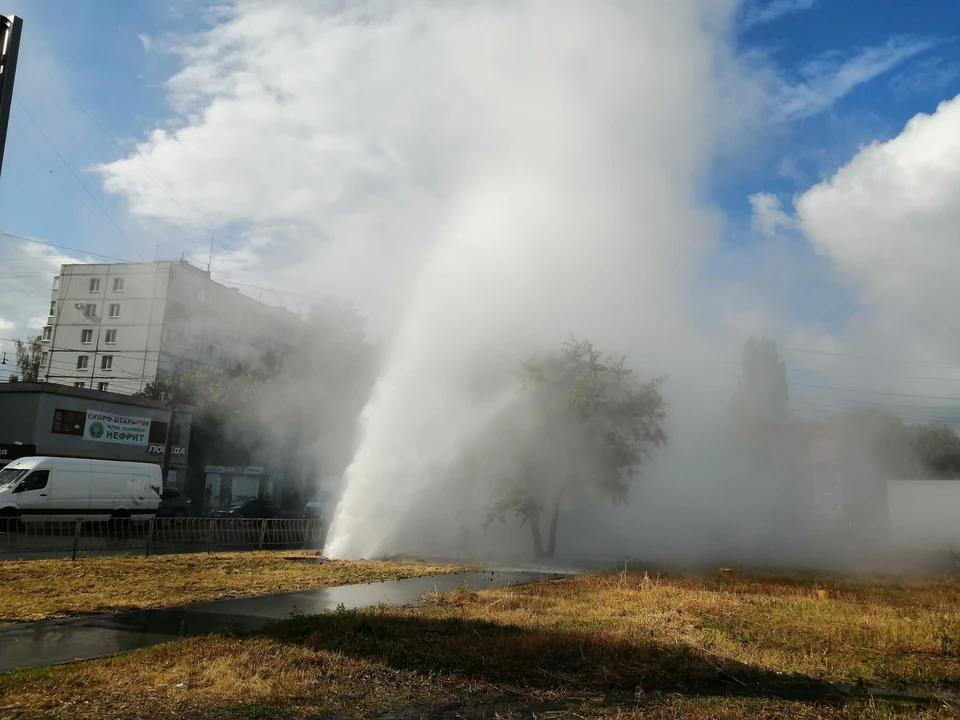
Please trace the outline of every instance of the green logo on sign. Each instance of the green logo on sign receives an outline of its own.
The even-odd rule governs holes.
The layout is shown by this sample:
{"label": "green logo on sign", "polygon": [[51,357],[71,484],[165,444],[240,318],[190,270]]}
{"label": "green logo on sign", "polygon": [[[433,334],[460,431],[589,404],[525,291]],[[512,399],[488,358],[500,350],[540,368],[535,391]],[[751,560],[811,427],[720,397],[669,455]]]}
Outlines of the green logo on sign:
{"label": "green logo on sign", "polygon": [[105,429],[102,423],[98,422],[94,422],[89,429],[89,433],[92,438],[97,439],[101,438],[103,436]]}

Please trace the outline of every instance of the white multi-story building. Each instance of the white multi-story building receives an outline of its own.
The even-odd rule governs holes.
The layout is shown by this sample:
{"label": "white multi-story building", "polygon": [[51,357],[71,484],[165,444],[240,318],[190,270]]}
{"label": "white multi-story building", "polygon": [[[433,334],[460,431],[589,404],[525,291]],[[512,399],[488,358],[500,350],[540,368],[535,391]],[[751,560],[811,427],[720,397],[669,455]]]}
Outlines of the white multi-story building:
{"label": "white multi-story building", "polygon": [[277,358],[302,345],[304,327],[298,315],[283,308],[268,306],[211,279],[209,273],[182,261],[174,262],[63,265],[53,285],[48,322],[42,332],[43,355],[41,376],[45,381],[89,389],[131,394],[141,391],[147,383],[188,365],[206,365],[232,370],[240,363],[259,361],[271,353]]}

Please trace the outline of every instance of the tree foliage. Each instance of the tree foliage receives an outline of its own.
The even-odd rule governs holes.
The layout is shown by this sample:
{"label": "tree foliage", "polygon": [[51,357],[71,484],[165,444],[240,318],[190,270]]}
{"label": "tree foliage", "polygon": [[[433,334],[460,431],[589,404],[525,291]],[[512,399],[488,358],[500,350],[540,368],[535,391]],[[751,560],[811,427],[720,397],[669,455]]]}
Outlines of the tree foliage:
{"label": "tree foliage", "polygon": [[19,380],[23,382],[38,382],[42,365],[43,348],[40,335],[28,341],[16,340],[16,362],[19,373]]}
{"label": "tree foliage", "polygon": [[[552,556],[555,551],[557,524],[562,503],[569,492],[593,490],[611,498],[616,503],[626,502],[631,482],[639,476],[640,467],[652,448],[668,441],[662,425],[666,415],[665,404],[659,391],[663,377],[644,383],[638,382],[622,356],[603,356],[590,342],[572,339],[556,354],[532,359],[522,365],[520,396],[495,448],[485,448],[511,460],[501,471],[501,498],[489,516],[487,523],[511,510],[530,527],[537,556]],[[551,514],[546,545],[541,534],[541,517],[549,509]]]}
{"label": "tree foliage", "polygon": [[287,479],[305,484],[316,481],[318,463],[334,474],[347,462],[355,428],[375,372],[375,349],[366,336],[366,319],[350,304],[331,302],[314,309],[307,322],[306,340],[296,349],[278,356],[270,352],[249,360],[230,372],[207,366],[186,366],[166,377],[147,384],[140,396],[194,406],[189,458],[190,472],[196,482],[205,464],[263,464],[283,472]]}
{"label": "tree foliage", "polygon": [[742,351],[740,385],[731,402],[730,410],[737,430],[743,441],[756,448],[762,447],[775,441],[785,433],[790,417],[788,406],[789,397],[785,362],[781,361],[775,340],[750,338],[746,342]]}
{"label": "tree foliage", "polygon": [[846,411],[825,427],[824,431],[840,441],[846,456],[853,459],[867,460],[883,476],[902,479],[940,477],[960,477],[960,438],[952,428],[938,424],[908,424],[894,414],[881,409]]}

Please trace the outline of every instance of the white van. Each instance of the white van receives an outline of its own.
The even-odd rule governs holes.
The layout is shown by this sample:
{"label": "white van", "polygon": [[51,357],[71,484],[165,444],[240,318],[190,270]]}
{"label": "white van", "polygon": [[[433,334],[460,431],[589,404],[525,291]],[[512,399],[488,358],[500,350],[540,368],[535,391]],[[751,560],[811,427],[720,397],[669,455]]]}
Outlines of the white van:
{"label": "white van", "polygon": [[162,482],[160,465],[146,463],[94,460],[78,458],[28,457],[13,461],[0,470],[0,518],[15,518],[45,520],[60,519],[80,519],[87,520],[141,517],[154,517],[159,504]]}

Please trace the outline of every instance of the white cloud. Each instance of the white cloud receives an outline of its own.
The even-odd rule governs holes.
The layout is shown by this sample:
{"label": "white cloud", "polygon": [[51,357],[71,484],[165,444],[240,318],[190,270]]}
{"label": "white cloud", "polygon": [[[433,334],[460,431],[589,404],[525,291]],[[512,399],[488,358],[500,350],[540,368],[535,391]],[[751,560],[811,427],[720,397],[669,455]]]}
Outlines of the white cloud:
{"label": "white cloud", "polygon": [[46,312],[49,306],[52,281],[62,263],[75,261],[40,245],[7,238],[0,245],[3,271],[0,275],[0,354],[6,351],[8,366],[0,366],[0,382],[4,381],[13,368],[14,339],[25,339],[38,335],[46,321]]}
{"label": "white cloud", "polygon": [[798,120],[815,115],[829,108],[855,88],[888,72],[908,59],[929,49],[938,43],[934,39],[896,36],[881,45],[863,49],[853,55],[846,55],[837,51],[831,51],[809,60],[800,66],[797,79],[780,78],[777,82],[779,86],[772,91],[771,104],[773,119],[782,122]]}
{"label": "white cloud", "polygon": [[793,220],[783,209],[780,199],[771,193],[756,193],[748,197],[752,210],[751,225],[756,231],[769,238],[774,238],[781,230],[793,227]]}
{"label": "white cloud", "polygon": [[819,4],[819,0],[770,0],[764,4],[756,0],[745,5],[742,14],[742,26],[745,31],[755,26],[773,22],[785,16],[809,10]]}
{"label": "white cloud", "polygon": [[[136,166],[144,168],[206,228],[240,228],[245,244],[232,252],[270,281],[306,292],[326,291],[354,299],[375,315],[400,313],[415,271],[463,191],[463,182],[493,163],[524,164],[531,157],[545,163],[583,162],[582,151],[604,133],[621,138],[621,157],[644,155],[665,166],[695,173],[705,165],[716,127],[688,115],[687,93],[695,85],[703,95],[695,104],[710,105],[715,118],[737,105],[736,73],[726,47],[710,48],[712,40],[686,22],[703,8],[696,1],[682,2],[672,11],[655,4],[521,2],[506,8],[483,3],[375,2],[351,4],[241,0],[209,31],[187,39],[179,49],[183,68],[168,82],[172,105],[179,110],[177,130],[157,129],[130,157],[101,167],[105,188],[126,198],[133,214],[191,228],[192,222]],[[690,45],[690,52],[656,74],[646,70],[670,55],[669,42]],[[692,239],[662,252],[664,263],[703,249],[702,240]],[[655,38],[639,26],[640,19],[664,32]],[[723,91],[735,96],[722,109],[715,100]],[[650,147],[648,138],[686,138]],[[615,162],[611,157],[596,157],[593,164]],[[708,232],[694,232],[691,238],[708,238]],[[220,261],[232,262],[231,256],[219,251]],[[622,123],[640,123],[627,133]],[[567,101],[574,94],[584,105]],[[645,108],[660,102],[657,113]]]}
{"label": "white cloud", "polygon": [[890,88],[897,97],[904,99],[917,95],[932,94],[940,94],[960,77],[960,62],[948,60],[942,57],[933,57],[921,60],[895,76],[890,81]]}
{"label": "white cloud", "polygon": [[911,119],[899,136],[887,142],[869,144],[831,178],[811,188],[795,201],[800,226],[817,251],[828,258],[856,290],[862,310],[849,326],[846,341],[865,353],[899,356],[925,362],[957,363],[960,356],[960,295],[956,291],[960,257],[957,229],[960,225],[960,97],[941,104],[933,115],[920,114]]}

